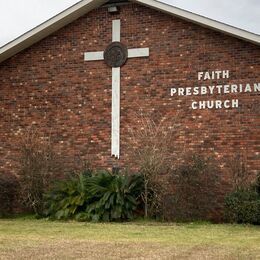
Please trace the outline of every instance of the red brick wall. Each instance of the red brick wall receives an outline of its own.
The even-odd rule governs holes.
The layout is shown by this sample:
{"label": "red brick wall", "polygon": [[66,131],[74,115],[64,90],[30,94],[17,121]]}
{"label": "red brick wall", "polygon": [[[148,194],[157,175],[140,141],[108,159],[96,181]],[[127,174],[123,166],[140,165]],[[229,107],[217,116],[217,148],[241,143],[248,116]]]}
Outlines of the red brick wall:
{"label": "red brick wall", "polygon": [[238,98],[240,103],[239,109],[203,110],[191,110],[192,99],[210,100],[213,96],[201,97],[170,97],[170,87],[192,87],[198,85],[197,73],[201,71],[230,70],[230,80],[224,80],[199,82],[204,85],[227,83],[260,83],[260,50],[259,46],[216,32],[139,5],[131,4],[121,7],[120,14],[110,15],[105,7],[95,10],[4,62],[0,64],[0,170],[16,172],[19,137],[26,127],[35,124],[44,132],[51,131],[56,148],[69,158],[79,153],[84,158],[87,154],[94,155],[93,163],[98,167],[110,167],[119,162],[110,157],[111,107],[111,70],[103,61],[91,62],[84,62],[83,55],[86,51],[103,51],[111,41],[112,27],[112,20],[121,18],[121,41],[129,48],[150,47],[150,57],[129,59],[122,69],[121,78],[121,159],[119,163],[124,164],[127,152],[126,145],[128,134],[126,124],[134,124],[133,115],[140,107],[149,112],[154,110],[173,122],[178,113],[178,123],[183,126],[175,145],[191,150],[208,153],[210,151],[221,159],[240,150],[246,151],[248,167],[254,172],[260,169],[260,140],[259,93],[228,94],[217,98],[226,99]]}

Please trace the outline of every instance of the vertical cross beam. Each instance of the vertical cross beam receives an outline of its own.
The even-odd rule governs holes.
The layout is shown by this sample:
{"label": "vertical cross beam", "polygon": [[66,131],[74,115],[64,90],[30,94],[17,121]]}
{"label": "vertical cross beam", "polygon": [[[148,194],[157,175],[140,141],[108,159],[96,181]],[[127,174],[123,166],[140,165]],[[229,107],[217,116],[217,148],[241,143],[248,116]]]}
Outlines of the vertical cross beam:
{"label": "vertical cross beam", "polygon": [[120,154],[120,67],[116,68],[112,68],[112,121],[111,138],[112,136],[111,145],[111,155],[117,157],[115,158],[119,158]]}
{"label": "vertical cross beam", "polygon": [[[119,159],[120,155],[120,85],[121,73],[121,69],[122,68],[118,67],[116,68],[112,68],[112,119],[111,138],[112,136],[111,145],[111,155],[114,156]],[[112,25],[112,42],[120,42],[121,38],[121,24],[120,20],[113,20]]]}
{"label": "vertical cross beam", "polygon": [[[121,71],[120,67],[112,67],[112,107],[111,130],[111,155],[119,159],[120,155],[120,77]],[[149,57],[149,48],[137,48],[133,49],[128,49],[128,58],[145,57]],[[113,20],[112,25],[112,42],[120,42],[121,34],[121,24],[120,20]],[[84,61],[95,61],[104,60],[104,51],[100,51],[96,52],[86,52],[84,55]]]}

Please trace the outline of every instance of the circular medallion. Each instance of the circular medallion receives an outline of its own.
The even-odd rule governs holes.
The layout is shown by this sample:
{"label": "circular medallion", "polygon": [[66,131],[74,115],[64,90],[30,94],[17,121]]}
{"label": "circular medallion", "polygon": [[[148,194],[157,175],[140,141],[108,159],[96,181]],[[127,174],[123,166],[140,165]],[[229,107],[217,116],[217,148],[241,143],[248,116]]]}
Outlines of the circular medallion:
{"label": "circular medallion", "polygon": [[128,56],[128,54],[127,47],[121,43],[119,42],[112,42],[106,49],[104,53],[104,59],[106,64],[111,67],[120,67],[124,65],[127,60]]}

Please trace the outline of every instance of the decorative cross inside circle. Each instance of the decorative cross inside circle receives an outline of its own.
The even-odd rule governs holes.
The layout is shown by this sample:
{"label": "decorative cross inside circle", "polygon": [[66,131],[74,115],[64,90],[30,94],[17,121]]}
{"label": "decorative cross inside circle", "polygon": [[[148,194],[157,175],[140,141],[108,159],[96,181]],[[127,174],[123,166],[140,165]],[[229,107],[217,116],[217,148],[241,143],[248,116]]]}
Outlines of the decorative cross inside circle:
{"label": "decorative cross inside circle", "polygon": [[112,42],[106,49],[104,53],[104,59],[106,64],[111,67],[120,67],[124,65],[127,60],[128,56],[128,51],[126,46],[119,42]]}
{"label": "decorative cross inside circle", "polygon": [[121,24],[120,20],[113,20],[112,25],[112,43],[108,45],[105,51],[93,52],[86,52],[84,55],[84,61],[93,61],[104,60],[107,65],[112,68],[112,118],[111,141],[111,155],[119,159],[120,155],[120,69],[126,62],[128,58],[145,57],[149,57],[149,48],[142,48],[128,49],[125,45],[120,42],[121,34]]}

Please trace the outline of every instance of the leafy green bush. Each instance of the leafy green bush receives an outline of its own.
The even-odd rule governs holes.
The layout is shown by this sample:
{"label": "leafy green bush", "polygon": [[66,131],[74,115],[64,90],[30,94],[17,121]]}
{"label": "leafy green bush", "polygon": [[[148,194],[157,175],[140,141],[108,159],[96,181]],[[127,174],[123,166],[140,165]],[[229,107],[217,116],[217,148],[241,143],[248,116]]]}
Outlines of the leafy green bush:
{"label": "leafy green bush", "polygon": [[14,204],[17,199],[19,185],[18,184],[17,178],[13,175],[12,174],[0,173],[0,217],[2,217],[7,216],[12,214],[14,210]]}
{"label": "leafy green bush", "polygon": [[54,185],[54,186],[49,192],[45,194],[45,206],[44,204],[45,209],[44,214],[52,218],[59,219],[67,219],[72,217],[84,210],[86,206],[86,202],[88,197],[85,185],[86,179],[85,175],[82,174],[78,176],[72,176],[65,180],[60,181]]}
{"label": "leafy green bush", "polygon": [[70,179],[62,181],[53,188],[50,192],[45,195],[46,202],[45,206],[46,208],[45,215],[58,219],[63,219],[74,218],[78,220],[109,221],[125,220],[133,218],[133,214],[138,204],[138,199],[143,186],[142,179],[139,175],[129,175],[112,174],[109,172],[105,171],[92,174],[81,174],[76,177],[71,177]]}
{"label": "leafy green bush", "polygon": [[240,189],[235,191],[231,193],[225,198],[225,202],[226,216],[228,221],[230,222],[243,223],[260,224],[260,196],[257,192],[256,190],[249,188],[247,189]]}
{"label": "leafy green bush", "polygon": [[119,175],[113,175],[108,172],[102,172],[88,179],[87,185],[88,191],[90,194],[90,202],[87,206],[86,211],[88,217],[95,221],[111,221],[131,219],[133,218],[133,213],[137,206],[138,202],[138,198],[141,191],[142,183],[142,178],[138,175],[127,176],[118,174]]}

